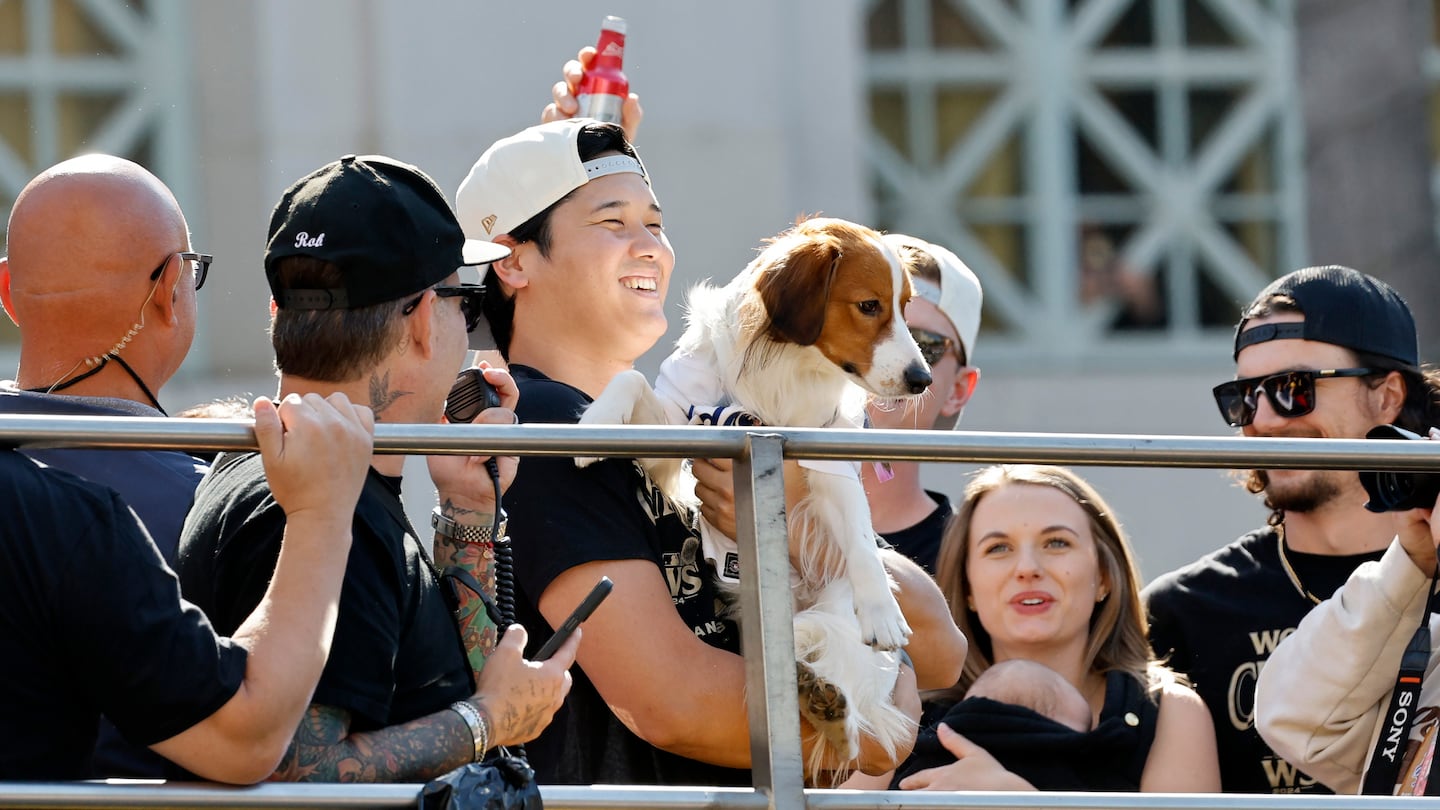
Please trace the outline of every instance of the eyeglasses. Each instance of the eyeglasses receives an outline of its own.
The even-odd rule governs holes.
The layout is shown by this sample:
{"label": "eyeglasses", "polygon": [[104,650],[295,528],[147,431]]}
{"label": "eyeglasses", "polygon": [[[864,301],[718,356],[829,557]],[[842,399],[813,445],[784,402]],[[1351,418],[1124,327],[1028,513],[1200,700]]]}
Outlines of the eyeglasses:
{"label": "eyeglasses", "polygon": [[1286,418],[1296,418],[1312,412],[1316,406],[1316,380],[1325,378],[1358,377],[1377,373],[1370,368],[1354,368],[1315,370],[1296,370],[1265,376],[1229,381],[1214,387],[1213,393],[1222,416],[1231,427],[1243,427],[1253,422],[1262,392],[1277,415]]}
{"label": "eyeglasses", "polygon": [[[430,289],[440,298],[455,297],[460,298],[460,309],[465,320],[467,333],[475,330],[484,316],[482,305],[486,287],[482,284],[462,284],[453,286],[438,286]],[[402,315],[409,316],[424,298],[423,292],[402,308]]]}
{"label": "eyeglasses", "polygon": [[[190,252],[179,252],[171,255],[178,255],[181,261],[192,263],[191,269],[194,276],[194,286],[197,291],[202,287],[208,274],[208,269],[214,259],[213,255]],[[168,255],[163,262],[151,273],[149,278],[152,282],[158,280],[171,259]]]}
{"label": "eyeglasses", "polygon": [[[957,349],[957,344],[955,340],[942,334],[916,327],[910,327],[909,331],[927,364],[933,367],[948,353]],[[963,365],[957,352],[957,362]]]}

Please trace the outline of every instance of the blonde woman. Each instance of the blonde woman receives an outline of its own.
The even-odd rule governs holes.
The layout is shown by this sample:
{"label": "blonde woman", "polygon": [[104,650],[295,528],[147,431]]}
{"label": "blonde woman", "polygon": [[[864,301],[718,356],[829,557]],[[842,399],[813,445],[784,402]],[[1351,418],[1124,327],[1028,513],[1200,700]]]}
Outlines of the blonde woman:
{"label": "blonde woman", "polygon": [[[1004,465],[982,469],[972,478],[941,545],[937,579],[970,646],[961,680],[951,689],[931,694],[930,726],[895,777],[901,789],[1036,790],[1135,790],[1151,792],[1204,792],[1220,790],[1215,739],[1209,713],[1197,695],[1154,659],[1146,639],[1147,621],[1139,596],[1140,583],[1128,543],[1111,510],[1089,484],[1066,468]],[[1017,659],[1036,661],[1061,674],[1083,694],[1093,716],[1089,731],[1079,732],[1017,706],[992,706],[978,718],[962,698],[976,678],[995,663]]]}

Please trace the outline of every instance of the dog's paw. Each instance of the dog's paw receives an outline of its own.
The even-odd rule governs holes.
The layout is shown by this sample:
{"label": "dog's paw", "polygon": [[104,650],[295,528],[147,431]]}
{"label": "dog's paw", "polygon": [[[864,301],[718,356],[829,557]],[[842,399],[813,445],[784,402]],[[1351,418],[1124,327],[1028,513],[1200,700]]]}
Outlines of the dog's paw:
{"label": "dog's paw", "polygon": [[797,660],[797,674],[799,705],[801,713],[824,738],[827,744],[834,749],[842,761],[851,759],[858,754],[858,745],[852,745],[850,730],[847,724],[849,712],[847,699],[838,687],[824,680],[805,662]]}
{"label": "dog's paw", "polygon": [[862,641],[874,649],[885,651],[892,651],[904,647],[912,633],[912,631],[894,599],[890,597],[868,605],[856,601],[856,615],[860,628]]}

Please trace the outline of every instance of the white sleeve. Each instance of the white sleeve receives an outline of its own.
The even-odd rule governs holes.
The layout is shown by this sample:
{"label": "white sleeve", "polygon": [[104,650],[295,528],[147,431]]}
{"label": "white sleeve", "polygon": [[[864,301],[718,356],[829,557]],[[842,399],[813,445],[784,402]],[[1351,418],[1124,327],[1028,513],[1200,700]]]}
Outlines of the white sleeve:
{"label": "white sleeve", "polygon": [[696,407],[713,406],[723,402],[724,393],[723,384],[714,369],[713,359],[703,358],[677,350],[662,362],[653,388],[665,407],[669,423],[679,425],[690,423]]}
{"label": "white sleeve", "polygon": [[1420,572],[1397,542],[1393,542],[1380,561],[1362,564],[1333,596],[1311,610],[1294,632],[1279,645],[1261,670],[1256,693],[1256,725],[1262,737],[1275,752],[1338,793],[1354,794],[1360,791],[1362,775],[1398,675],[1401,658],[1420,621],[1428,595],[1430,579]]}

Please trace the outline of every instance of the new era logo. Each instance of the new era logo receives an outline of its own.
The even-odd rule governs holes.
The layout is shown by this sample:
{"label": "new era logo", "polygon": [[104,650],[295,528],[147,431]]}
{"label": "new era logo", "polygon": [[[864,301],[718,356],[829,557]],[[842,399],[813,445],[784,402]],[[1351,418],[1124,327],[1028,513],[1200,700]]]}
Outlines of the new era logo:
{"label": "new era logo", "polygon": [[487,234],[488,235],[492,234],[492,229],[497,219],[496,215],[492,214],[484,218],[481,222],[482,226]]}
{"label": "new era logo", "polygon": [[301,231],[296,236],[294,248],[315,248],[322,247],[325,239],[325,233],[322,233],[315,237],[310,237],[308,233]]}

